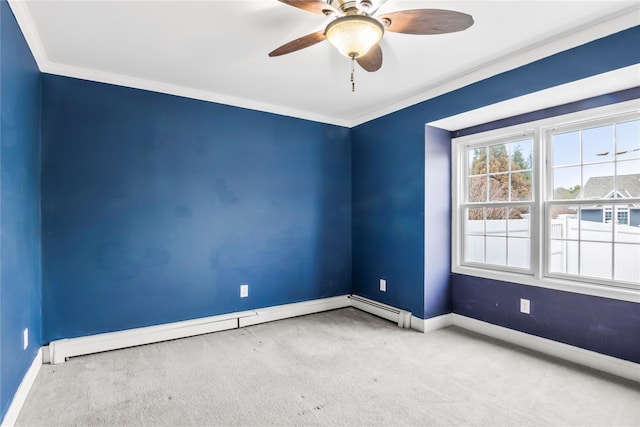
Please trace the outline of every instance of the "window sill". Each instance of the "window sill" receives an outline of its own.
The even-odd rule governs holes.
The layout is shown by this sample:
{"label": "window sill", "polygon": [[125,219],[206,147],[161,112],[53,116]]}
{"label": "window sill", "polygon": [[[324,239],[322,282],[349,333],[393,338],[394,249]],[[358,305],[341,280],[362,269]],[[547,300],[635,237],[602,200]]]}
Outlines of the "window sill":
{"label": "window sill", "polygon": [[622,288],[554,278],[546,278],[540,279],[530,275],[477,268],[465,266],[456,266],[452,269],[452,273],[484,278],[550,289],[618,300],[640,303],[640,292],[634,289]]}

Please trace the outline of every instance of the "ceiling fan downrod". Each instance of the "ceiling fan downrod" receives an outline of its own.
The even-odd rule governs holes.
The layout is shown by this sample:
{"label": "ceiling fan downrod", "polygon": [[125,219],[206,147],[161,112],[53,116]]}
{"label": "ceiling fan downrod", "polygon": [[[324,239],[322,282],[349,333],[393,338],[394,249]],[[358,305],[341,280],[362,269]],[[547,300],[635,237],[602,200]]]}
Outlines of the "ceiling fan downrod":
{"label": "ceiling fan downrod", "polygon": [[354,77],[355,73],[355,55],[352,55],[351,58],[351,78],[352,92],[355,92],[355,81]]}

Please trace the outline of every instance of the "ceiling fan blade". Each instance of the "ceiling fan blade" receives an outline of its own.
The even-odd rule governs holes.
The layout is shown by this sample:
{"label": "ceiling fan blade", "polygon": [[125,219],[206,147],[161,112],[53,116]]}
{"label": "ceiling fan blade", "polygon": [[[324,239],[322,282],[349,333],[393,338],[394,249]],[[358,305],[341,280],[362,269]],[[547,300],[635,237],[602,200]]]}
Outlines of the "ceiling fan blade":
{"label": "ceiling fan blade", "polygon": [[474,21],[471,15],[449,10],[433,9],[414,9],[389,13],[376,17],[384,22],[388,20],[390,23],[385,29],[388,31],[409,34],[423,35],[451,33],[464,30],[473,25]]}
{"label": "ceiling fan blade", "polygon": [[308,1],[302,0],[277,0],[283,3],[311,12],[321,14],[327,15],[334,14],[338,14],[338,11],[324,0],[312,0]]}
{"label": "ceiling fan blade", "polygon": [[375,72],[381,68],[383,59],[382,50],[379,44],[377,44],[371,48],[367,54],[363,56],[356,59],[359,65],[364,69],[369,72]]}
{"label": "ceiling fan blade", "polygon": [[317,32],[306,35],[285,44],[281,46],[273,51],[269,53],[269,57],[281,56],[287,54],[309,47],[326,39],[324,32],[323,30]]}

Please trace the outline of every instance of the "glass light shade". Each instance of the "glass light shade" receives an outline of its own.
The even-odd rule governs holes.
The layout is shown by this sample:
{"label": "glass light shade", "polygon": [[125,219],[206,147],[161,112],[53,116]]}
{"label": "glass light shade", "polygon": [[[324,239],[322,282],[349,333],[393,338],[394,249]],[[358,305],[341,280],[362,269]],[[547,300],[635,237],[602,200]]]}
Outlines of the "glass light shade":
{"label": "glass light shade", "polygon": [[331,22],[325,29],[325,35],[328,41],[340,51],[344,56],[357,58],[363,56],[375,45],[379,42],[383,35],[384,31],[383,25],[375,19],[370,17],[358,15],[348,15],[337,19]]}

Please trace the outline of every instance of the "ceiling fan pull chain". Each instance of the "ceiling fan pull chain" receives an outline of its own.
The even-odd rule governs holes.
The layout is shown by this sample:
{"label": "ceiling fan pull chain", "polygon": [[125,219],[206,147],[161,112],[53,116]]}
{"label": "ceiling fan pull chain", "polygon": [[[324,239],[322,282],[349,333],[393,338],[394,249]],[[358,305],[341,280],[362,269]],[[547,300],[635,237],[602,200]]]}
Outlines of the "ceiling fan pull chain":
{"label": "ceiling fan pull chain", "polygon": [[351,70],[351,76],[352,92],[355,92],[355,83],[354,76],[355,70],[354,66],[355,60],[355,56],[351,56],[352,61],[351,64],[352,65]]}

